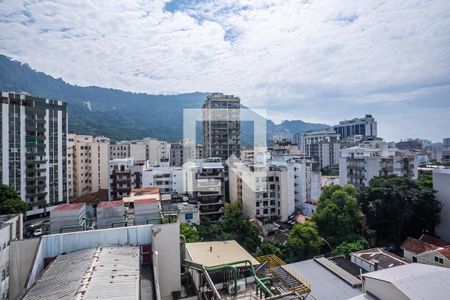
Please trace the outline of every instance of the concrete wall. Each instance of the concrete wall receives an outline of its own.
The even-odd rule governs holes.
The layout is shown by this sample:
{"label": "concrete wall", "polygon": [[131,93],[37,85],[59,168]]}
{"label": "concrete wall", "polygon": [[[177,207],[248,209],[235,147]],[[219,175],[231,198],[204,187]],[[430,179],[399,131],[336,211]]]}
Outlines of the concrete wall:
{"label": "concrete wall", "polygon": [[180,240],[179,223],[172,223],[174,224],[153,225],[152,230],[153,237],[152,246],[154,255],[153,256],[153,262],[156,266],[155,279],[155,285],[159,285],[159,291],[162,300],[172,300],[172,292],[181,291],[181,282],[180,278],[181,274],[180,247]]}
{"label": "concrete wall", "polygon": [[9,295],[10,299],[14,299],[24,291],[25,284],[31,269],[33,265],[36,252],[38,248],[40,239],[38,237],[33,239],[29,239],[17,241],[12,241],[10,245],[10,286],[9,284],[10,291]]}
{"label": "concrete wall", "polygon": [[441,222],[436,228],[436,233],[440,238],[445,240],[450,241],[450,169],[446,169],[442,170],[433,170],[433,189],[437,191],[436,195],[436,199],[442,203],[442,209],[440,214],[441,218]]}

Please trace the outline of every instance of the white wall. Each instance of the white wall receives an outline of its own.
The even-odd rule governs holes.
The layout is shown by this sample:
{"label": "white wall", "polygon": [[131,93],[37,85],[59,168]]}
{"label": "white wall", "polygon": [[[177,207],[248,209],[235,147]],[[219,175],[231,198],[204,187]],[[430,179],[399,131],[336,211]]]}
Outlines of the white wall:
{"label": "white wall", "polygon": [[364,283],[365,291],[370,293],[375,296],[379,299],[394,300],[407,300],[411,299],[406,296],[406,295],[402,293],[394,286],[391,283],[379,280],[366,277]]}
{"label": "white wall", "polygon": [[156,266],[156,276],[159,283],[159,291],[162,300],[172,300],[172,292],[177,291],[181,291],[181,271],[180,248],[180,240],[179,223],[172,223],[174,224],[153,225],[152,230],[153,237],[152,246],[154,255],[153,256],[153,261]]}
{"label": "white wall", "polygon": [[440,214],[441,218],[441,222],[436,228],[436,232],[440,237],[440,238],[445,240],[450,241],[450,169],[444,169],[440,170],[433,170],[433,189],[437,191],[436,195],[436,199],[442,203],[442,209]]}

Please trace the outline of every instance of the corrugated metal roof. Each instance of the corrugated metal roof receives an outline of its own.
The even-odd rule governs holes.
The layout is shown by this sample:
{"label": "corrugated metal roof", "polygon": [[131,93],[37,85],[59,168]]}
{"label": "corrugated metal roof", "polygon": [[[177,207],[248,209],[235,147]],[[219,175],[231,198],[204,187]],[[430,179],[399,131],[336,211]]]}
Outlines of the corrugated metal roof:
{"label": "corrugated metal roof", "polygon": [[353,287],[356,287],[361,285],[362,284],[361,280],[357,278],[337,265],[336,263],[324,257],[319,257],[321,258],[315,258],[314,260],[329,270]]}
{"label": "corrugated metal roof", "polygon": [[23,299],[24,300],[38,300],[45,299],[49,300],[56,299],[73,299],[74,296],[80,285],[80,282],[82,277],[91,264],[95,249],[90,249],[59,256],[55,260],[45,271],[27,293]]}
{"label": "corrugated metal roof", "polygon": [[292,268],[299,274],[303,276],[311,285],[311,292],[306,299],[323,300],[327,300],[331,299],[336,300],[345,300],[363,293],[357,288],[353,288],[343,280],[318,263],[312,259],[295,263],[288,265]]}
{"label": "corrugated metal roof", "polygon": [[363,277],[375,279],[391,283],[393,285],[403,293],[410,299],[450,299],[450,269],[442,267],[414,263],[378,271],[364,274]]}
{"label": "corrugated metal roof", "polygon": [[36,300],[44,299],[48,300],[57,299],[128,299],[132,300],[139,299],[140,269],[139,247],[129,246],[122,247],[100,247],[58,256],[44,272],[23,298],[25,300]]}

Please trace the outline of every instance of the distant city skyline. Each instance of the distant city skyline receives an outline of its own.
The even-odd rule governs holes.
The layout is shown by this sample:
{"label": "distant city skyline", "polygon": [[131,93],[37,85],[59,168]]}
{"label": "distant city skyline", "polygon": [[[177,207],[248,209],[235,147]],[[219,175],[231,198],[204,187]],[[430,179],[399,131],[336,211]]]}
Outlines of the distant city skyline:
{"label": "distant city skyline", "polygon": [[267,117],[277,122],[296,119],[333,125],[342,120],[372,114],[378,122],[378,135],[388,141],[397,141],[407,138],[423,138],[438,142],[449,135],[450,119],[450,4],[446,1],[345,1],[284,1],[268,0],[255,2],[231,0],[227,1],[184,0],[170,1],[86,1],[81,4],[75,2],[21,1],[8,0],[0,2],[0,53],[30,65],[34,69],[83,87],[93,85],[136,92],[173,94],[199,91],[212,92],[216,91],[239,96],[243,104],[252,108],[267,108]]}

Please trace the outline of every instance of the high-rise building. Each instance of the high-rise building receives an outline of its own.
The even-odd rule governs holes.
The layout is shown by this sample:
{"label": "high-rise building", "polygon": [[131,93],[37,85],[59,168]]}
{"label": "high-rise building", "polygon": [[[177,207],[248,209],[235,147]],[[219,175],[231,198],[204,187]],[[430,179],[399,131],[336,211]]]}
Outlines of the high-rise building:
{"label": "high-rise building", "polygon": [[418,179],[418,161],[415,152],[411,153],[407,151],[402,151],[395,148],[389,148],[387,143],[380,140],[366,141],[358,146],[341,150],[339,167],[340,185],[348,183],[360,188],[368,185],[370,180],[376,176],[386,176],[391,175],[404,176],[413,179]]}
{"label": "high-rise building", "polygon": [[207,158],[214,157],[221,158],[224,163],[233,153],[239,158],[240,148],[240,99],[231,95],[225,95],[220,93],[216,93],[207,97],[207,98],[203,105],[203,120],[202,125],[203,147],[203,157]]}
{"label": "high-rise building", "polygon": [[71,194],[70,196],[78,197],[87,194],[96,192],[102,189],[107,190],[109,185],[109,176],[108,171],[110,142],[109,138],[103,137],[96,137],[85,135],[69,134],[68,139],[69,155],[68,162],[69,178]]}
{"label": "high-rise building", "polygon": [[67,106],[66,102],[39,98],[23,94],[1,92],[1,127],[2,131],[1,138],[1,183],[9,186],[17,191],[22,199],[28,203],[27,216],[43,213],[50,207],[62,203],[68,202],[69,196],[68,190],[67,157]]}
{"label": "high-rise building", "polygon": [[340,135],[331,129],[327,129],[323,130],[313,131],[301,133],[295,136],[300,149],[300,152],[304,155],[314,158],[318,164],[320,168],[324,168],[333,165],[338,165],[339,161],[340,139]]}
{"label": "high-rise building", "polygon": [[356,118],[349,120],[340,121],[338,125],[333,126],[336,133],[340,135],[341,139],[345,139],[356,135],[360,135],[364,137],[377,137],[377,123],[372,115],[368,114],[364,117],[360,118]]}
{"label": "high-rise building", "polygon": [[142,173],[142,188],[153,187],[158,187],[161,193],[183,193],[183,171],[181,167],[169,166],[169,162],[163,162],[158,166],[153,166],[147,161],[144,165]]}

